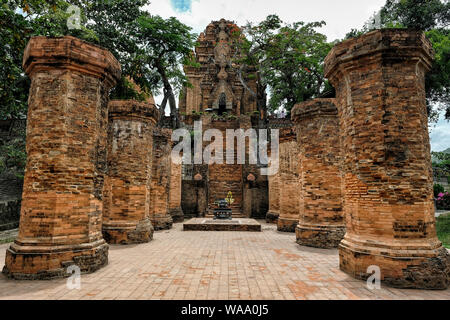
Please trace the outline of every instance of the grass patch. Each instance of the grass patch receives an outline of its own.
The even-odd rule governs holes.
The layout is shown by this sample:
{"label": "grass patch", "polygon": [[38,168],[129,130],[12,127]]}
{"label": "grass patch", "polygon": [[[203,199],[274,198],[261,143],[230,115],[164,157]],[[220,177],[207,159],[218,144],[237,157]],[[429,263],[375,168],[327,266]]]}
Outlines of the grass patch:
{"label": "grass patch", "polygon": [[436,218],[436,225],[437,235],[439,239],[443,244],[445,247],[450,249],[450,213],[446,213],[446,214],[440,216]]}
{"label": "grass patch", "polygon": [[10,243],[14,242],[15,238],[15,237],[12,238],[0,239],[0,244]]}

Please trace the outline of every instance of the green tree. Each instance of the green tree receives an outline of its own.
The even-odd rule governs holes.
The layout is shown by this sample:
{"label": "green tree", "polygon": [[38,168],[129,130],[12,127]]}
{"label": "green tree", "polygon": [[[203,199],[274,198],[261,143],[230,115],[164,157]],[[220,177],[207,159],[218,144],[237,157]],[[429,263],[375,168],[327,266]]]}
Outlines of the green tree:
{"label": "green tree", "polygon": [[191,33],[191,28],[174,18],[165,19],[157,15],[144,14],[136,20],[136,27],[133,39],[137,43],[139,43],[136,59],[141,68],[148,70],[154,76],[156,71],[157,77],[153,78],[158,81],[162,88],[164,96],[163,100],[160,106],[161,115],[164,115],[164,111],[168,102],[170,109],[171,115],[177,116],[176,102],[175,97],[174,90],[180,90],[183,86],[187,84],[187,80],[180,66],[191,63],[191,53],[195,43],[196,35]]}
{"label": "green tree", "polygon": [[277,15],[271,15],[258,25],[248,24],[243,28],[243,35],[237,35],[235,43],[240,50],[239,59],[239,64],[252,68],[257,67],[258,73],[258,82],[264,89],[265,85],[270,92],[269,109],[273,112],[282,106],[289,112],[295,104],[322,95],[333,90],[324,77],[323,72],[323,61],[333,45],[327,42],[326,36],[315,30],[323,26],[326,22],[316,22],[310,23],[298,22],[286,25]]}
{"label": "green tree", "polygon": [[386,26],[400,26],[427,31],[438,28],[444,28],[449,26],[450,18],[450,4],[448,1],[434,0],[387,0],[380,12],[381,16],[381,23]]}
{"label": "green tree", "polygon": [[[136,22],[138,18],[146,13],[143,7],[149,4],[149,0],[100,0],[96,1],[82,0],[67,0],[70,4],[78,6],[86,17],[85,26],[88,30],[92,30],[95,35],[90,41],[107,49],[113,54],[120,63],[122,68],[122,77],[111,93],[111,99],[128,99],[145,100],[158,86],[158,79],[152,71],[145,68],[137,59],[137,54],[140,44],[134,36],[136,29]],[[135,84],[138,85],[140,90],[136,90]]]}

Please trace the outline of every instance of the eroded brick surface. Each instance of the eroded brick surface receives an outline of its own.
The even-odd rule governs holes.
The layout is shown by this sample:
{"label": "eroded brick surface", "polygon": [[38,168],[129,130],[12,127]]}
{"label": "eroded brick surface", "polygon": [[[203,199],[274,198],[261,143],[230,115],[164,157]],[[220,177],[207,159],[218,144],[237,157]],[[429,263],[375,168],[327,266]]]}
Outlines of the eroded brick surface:
{"label": "eroded brick surface", "polygon": [[268,176],[268,183],[269,191],[268,189],[269,207],[268,212],[266,215],[266,222],[271,223],[277,223],[279,215],[279,187],[280,183],[279,179],[279,175],[278,173],[273,175]]}
{"label": "eroded brick surface", "polygon": [[153,150],[152,171],[150,199],[150,219],[155,229],[155,230],[168,229],[172,228],[173,220],[170,214],[169,204],[171,165],[172,162],[171,157],[172,145],[171,138],[172,130],[168,129],[157,128],[154,130],[153,141]]}
{"label": "eroded brick surface", "polygon": [[172,216],[173,222],[184,222],[184,214],[181,207],[181,197],[182,169],[182,165],[172,161],[171,166],[170,188],[169,201],[169,205],[170,215]]}
{"label": "eroded brick surface", "polygon": [[4,273],[15,278],[22,279],[48,278],[66,276],[65,268],[72,264],[77,264],[83,272],[91,272],[105,265],[108,260],[108,247],[102,237],[101,231],[103,203],[102,195],[103,181],[106,170],[106,145],[108,92],[120,75],[120,66],[111,54],[105,50],[72,37],[55,38],[35,37],[30,40],[24,54],[24,68],[31,79],[27,128],[27,160],[24,184],[19,235],[14,244],[7,249]]}
{"label": "eroded brick surface", "polygon": [[287,232],[294,232],[299,220],[299,184],[300,186],[299,175],[298,146],[296,139],[296,135],[292,127],[280,130],[280,140],[279,191],[279,217],[277,223],[278,231]]}
{"label": "eroded brick surface", "polygon": [[345,227],[342,202],[341,177],[340,167],[341,163],[340,137],[339,122],[334,99],[316,99],[296,105],[292,112],[292,116],[296,127],[299,152],[300,171],[300,209],[299,224],[296,230],[297,242],[301,245],[323,248],[334,248],[338,246],[345,233]]}
{"label": "eroded brick surface", "polygon": [[109,102],[108,151],[108,174],[105,182],[104,191],[103,233],[105,240],[109,243],[118,243],[125,244],[147,242],[151,240],[153,235],[153,227],[150,221],[150,193],[153,137],[153,131],[159,115],[154,105],[130,100],[120,101]]}
{"label": "eroded brick surface", "polygon": [[336,88],[344,155],[345,193],[344,209],[346,217],[347,233],[340,246],[340,268],[358,279],[368,277],[367,266],[374,265],[380,266],[382,279],[389,284],[400,287],[440,289],[448,287],[450,280],[449,256],[436,237],[433,200],[431,159],[424,85],[424,75],[430,68],[433,54],[431,44],[422,32],[407,30],[390,29],[374,31],[358,38],[346,41],[335,46],[326,59],[325,63],[326,75]]}

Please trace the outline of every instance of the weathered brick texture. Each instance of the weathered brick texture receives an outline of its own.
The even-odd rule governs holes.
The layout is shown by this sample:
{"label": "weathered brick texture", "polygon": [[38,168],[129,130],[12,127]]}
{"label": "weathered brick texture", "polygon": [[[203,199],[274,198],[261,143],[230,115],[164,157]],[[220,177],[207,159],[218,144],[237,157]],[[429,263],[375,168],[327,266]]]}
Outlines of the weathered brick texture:
{"label": "weathered brick texture", "polygon": [[35,37],[30,40],[24,54],[24,69],[31,79],[27,128],[27,160],[24,184],[19,235],[14,244],[7,250],[4,274],[19,279],[41,279],[68,276],[65,269],[70,265],[76,264],[84,272],[92,272],[108,263],[108,246],[103,239],[101,230],[103,205],[102,200],[103,177],[106,171],[106,148],[108,97],[109,91],[120,75],[120,65],[108,51],[72,37],[55,38]]}
{"label": "weathered brick texture", "polygon": [[369,276],[367,268],[372,265],[380,266],[382,280],[395,287],[412,288],[443,289],[448,287],[450,280],[450,267],[449,254],[436,237],[432,184],[432,175],[424,84],[425,73],[430,69],[433,55],[431,44],[422,32],[402,29],[390,29],[373,31],[358,38],[349,40],[336,45],[325,60],[326,75],[336,88],[344,153],[345,193],[344,209],[346,217],[347,232],[339,248],[341,269],[355,277],[364,279]]}
{"label": "weathered brick texture", "polygon": [[145,243],[151,240],[153,236],[153,227],[150,221],[149,211],[150,207],[150,193],[153,137],[153,131],[159,114],[153,104],[129,100],[119,101],[109,102],[108,149],[108,174],[105,180],[104,193],[103,232],[104,239],[109,243],[119,244]]}
{"label": "weathered brick texture", "polygon": [[172,228],[173,220],[170,214],[169,207],[170,180],[171,170],[171,152],[172,145],[171,138],[172,130],[168,129],[156,128],[154,132],[153,141],[153,150],[152,173],[151,181],[150,204],[150,219],[155,230],[169,229]]}
{"label": "weathered brick texture", "polygon": [[296,140],[296,135],[292,127],[280,130],[280,148],[279,152],[280,156],[279,173],[279,217],[277,223],[277,227],[278,231],[287,232],[294,232],[299,220],[299,189],[298,146]]}
{"label": "weathered brick texture", "polygon": [[266,215],[266,221],[269,223],[277,223],[279,215],[279,197],[280,193],[279,189],[280,181],[279,173],[267,177],[269,178],[268,179],[269,207],[267,214]]}
{"label": "weathered brick texture", "polygon": [[169,200],[169,205],[170,215],[172,216],[173,222],[184,222],[184,214],[181,207],[181,187],[182,179],[181,175],[182,173],[182,165],[174,162],[172,162],[171,165],[170,189]]}
{"label": "weathered brick texture", "polygon": [[310,101],[304,102],[295,106],[292,112],[292,117],[296,126],[300,166],[300,190],[299,194],[300,210],[299,224],[296,230],[297,242],[301,245],[323,248],[334,248],[338,246],[345,233],[345,225],[343,212],[340,169],[341,159],[339,122],[334,99],[317,99]]}

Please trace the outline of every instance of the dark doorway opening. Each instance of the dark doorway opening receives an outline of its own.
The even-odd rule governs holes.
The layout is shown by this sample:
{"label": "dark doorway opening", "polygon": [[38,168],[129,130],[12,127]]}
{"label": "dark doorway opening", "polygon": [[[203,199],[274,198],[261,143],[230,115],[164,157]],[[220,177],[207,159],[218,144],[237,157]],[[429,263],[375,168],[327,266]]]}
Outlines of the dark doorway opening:
{"label": "dark doorway opening", "polygon": [[225,93],[221,93],[219,99],[219,107],[218,114],[221,115],[227,111],[226,104],[226,97]]}

